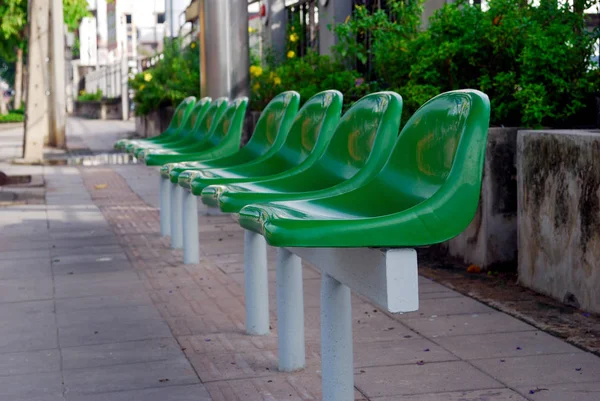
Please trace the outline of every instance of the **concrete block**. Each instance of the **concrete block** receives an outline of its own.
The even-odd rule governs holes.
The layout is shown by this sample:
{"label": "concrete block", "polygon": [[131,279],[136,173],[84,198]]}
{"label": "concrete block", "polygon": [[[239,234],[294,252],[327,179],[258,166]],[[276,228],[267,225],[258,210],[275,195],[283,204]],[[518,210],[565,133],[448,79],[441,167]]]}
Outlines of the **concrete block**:
{"label": "concrete block", "polygon": [[517,128],[497,128],[489,128],[482,184],[480,203],[473,221],[462,234],[442,245],[450,255],[460,258],[469,264],[473,264],[486,268],[498,265],[511,264],[515,263],[517,259],[517,194],[516,171],[516,146]]}
{"label": "concrete block", "polygon": [[523,285],[570,305],[600,314],[600,138],[599,131],[559,130],[541,131],[520,131],[518,136],[517,155],[518,162],[519,242],[519,282]]}

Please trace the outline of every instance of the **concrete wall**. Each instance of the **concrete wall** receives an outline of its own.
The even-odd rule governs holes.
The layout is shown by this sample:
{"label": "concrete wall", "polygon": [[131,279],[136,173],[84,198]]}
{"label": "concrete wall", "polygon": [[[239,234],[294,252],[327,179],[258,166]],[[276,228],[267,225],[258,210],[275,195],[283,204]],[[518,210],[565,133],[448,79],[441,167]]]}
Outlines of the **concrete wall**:
{"label": "concrete wall", "polygon": [[121,98],[108,101],[87,101],[83,102],[75,100],[73,113],[75,116],[93,119],[110,120],[118,120],[122,119],[122,115]]}
{"label": "concrete wall", "polygon": [[135,130],[138,135],[142,137],[152,137],[160,134],[165,131],[170,123],[174,113],[174,109],[172,107],[168,107],[153,111],[147,115],[135,117]]}
{"label": "concrete wall", "polygon": [[494,266],[510,264],[515,265],[517,258],[517,198],[516,167],[516,146],[517,128],[489,128],[480,202],[476,215],[473,221],[465,231],[457,237],[445,243],[440,246],[451,255],[461,259],[468,264],[473,264],[486,268]]}
{"label": "concrete wall", "polygon": [[574,131],[551,130],[547,131],[519,131],[517,145],[519,244],[519,280],[521,284],[571,305],[593,312],[600,313],[600,131]]}

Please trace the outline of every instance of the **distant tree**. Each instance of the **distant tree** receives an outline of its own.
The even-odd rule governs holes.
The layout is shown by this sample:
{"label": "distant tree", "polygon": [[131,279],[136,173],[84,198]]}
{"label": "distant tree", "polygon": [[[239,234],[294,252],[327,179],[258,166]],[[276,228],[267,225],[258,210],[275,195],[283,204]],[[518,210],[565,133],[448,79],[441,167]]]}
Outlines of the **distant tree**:
{"label": "distant tree", "polygon": [[[6,61],[16,63],[15,69],[14,90],[15,88],[14,107],[17,108],[21,107],[23,79],[23,67],[24,51],[27,45],[27,37],[26,37],[28,17],[27,12],[28,0],[2,0],[0,3],[0,57]],[[78,27],[81,19],[89,15],[87,0],[63,0],[63,11],[64,21],[70,32],[75,31]]]}

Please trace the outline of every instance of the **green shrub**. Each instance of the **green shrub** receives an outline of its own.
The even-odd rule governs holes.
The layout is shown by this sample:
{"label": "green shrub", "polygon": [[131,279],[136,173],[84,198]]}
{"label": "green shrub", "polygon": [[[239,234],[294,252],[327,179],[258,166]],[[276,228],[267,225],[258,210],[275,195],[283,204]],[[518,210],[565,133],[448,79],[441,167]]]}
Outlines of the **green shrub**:
{"label": "green shrub", "polygon": [[[352,17],[334,28],[340,43],[334,48],[340,57],[356,61],[368,67],[369,78],[377,81],[383,88],[392,88],[403,96],[405,114],[409,115],[425,100],[440,92],[465,88],[480,89],[489,95],[492,105],[491,124],[538,127],[542,125],[557,126],[573,124],[585,118],[595,100],[593,95],[600,90],[599,73],[590,70],[594,44],[600,36],[600,31],[586,32],[583,14],[574,12],[566,1],[562,5],[552,1],[542,0],[539,6],[520,0],[490,0],[486,11],[464,0],[446,4],[431,17],[427,30],[418,31],[422,0],[387,0],[389,11],[379,10],[369,14],[363,6],[356,7]],[[582,9],[589,7],[592,1],[579,0]]]}
{"label": "green shrub", "polygon": [[129,82],[135,93],[133,99],[137,115],[145,115],[163,106],[175,106],[188,96],[200,96],[199,54],[197,43],[193,42],[182,49],[178,40],[172,43],[166,43],[162,59],[153,67],[141,73],[136,74]]}
{"label": "green shrub", "polygon": [[10,123],[23,122],[24,120],[24,114],[12,111],[5,115],[0,115],[0,123]]}
{"label": "green shrub", "polygon": [[95,93],[88,93],[84,90],[80,91],[79,95],[77,99],[79,102],[101,101],[103,97],[103,93],[101,89],[97,89]]}
{"label": "green shrub", "polygon": [[295,90],[300,94],[302,103],[317,93],[324,90],[335,89],[343,93],[346,107],[372,90],[372,86],[366,83],[359,73],[352,69],[349,69],[327,56],[317,54],[310,51],[305,57],[299,58],[295,56],[278,65],[261,67],[256,65],[251,66],[250,72],[251,78],[251,110],[262,110],[273,97],[284,90]]}

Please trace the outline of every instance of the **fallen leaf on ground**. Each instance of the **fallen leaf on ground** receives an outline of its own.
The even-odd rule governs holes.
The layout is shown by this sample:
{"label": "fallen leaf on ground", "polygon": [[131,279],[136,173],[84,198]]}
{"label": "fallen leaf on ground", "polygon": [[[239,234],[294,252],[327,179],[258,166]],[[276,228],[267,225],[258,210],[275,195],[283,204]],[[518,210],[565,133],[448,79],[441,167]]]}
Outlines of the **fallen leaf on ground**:
{"label": "fallen leaf on ground", "polygon": [[100,189],[104,189],[108,187],[108,184],[96,184],[94,187],[99,190]]}

